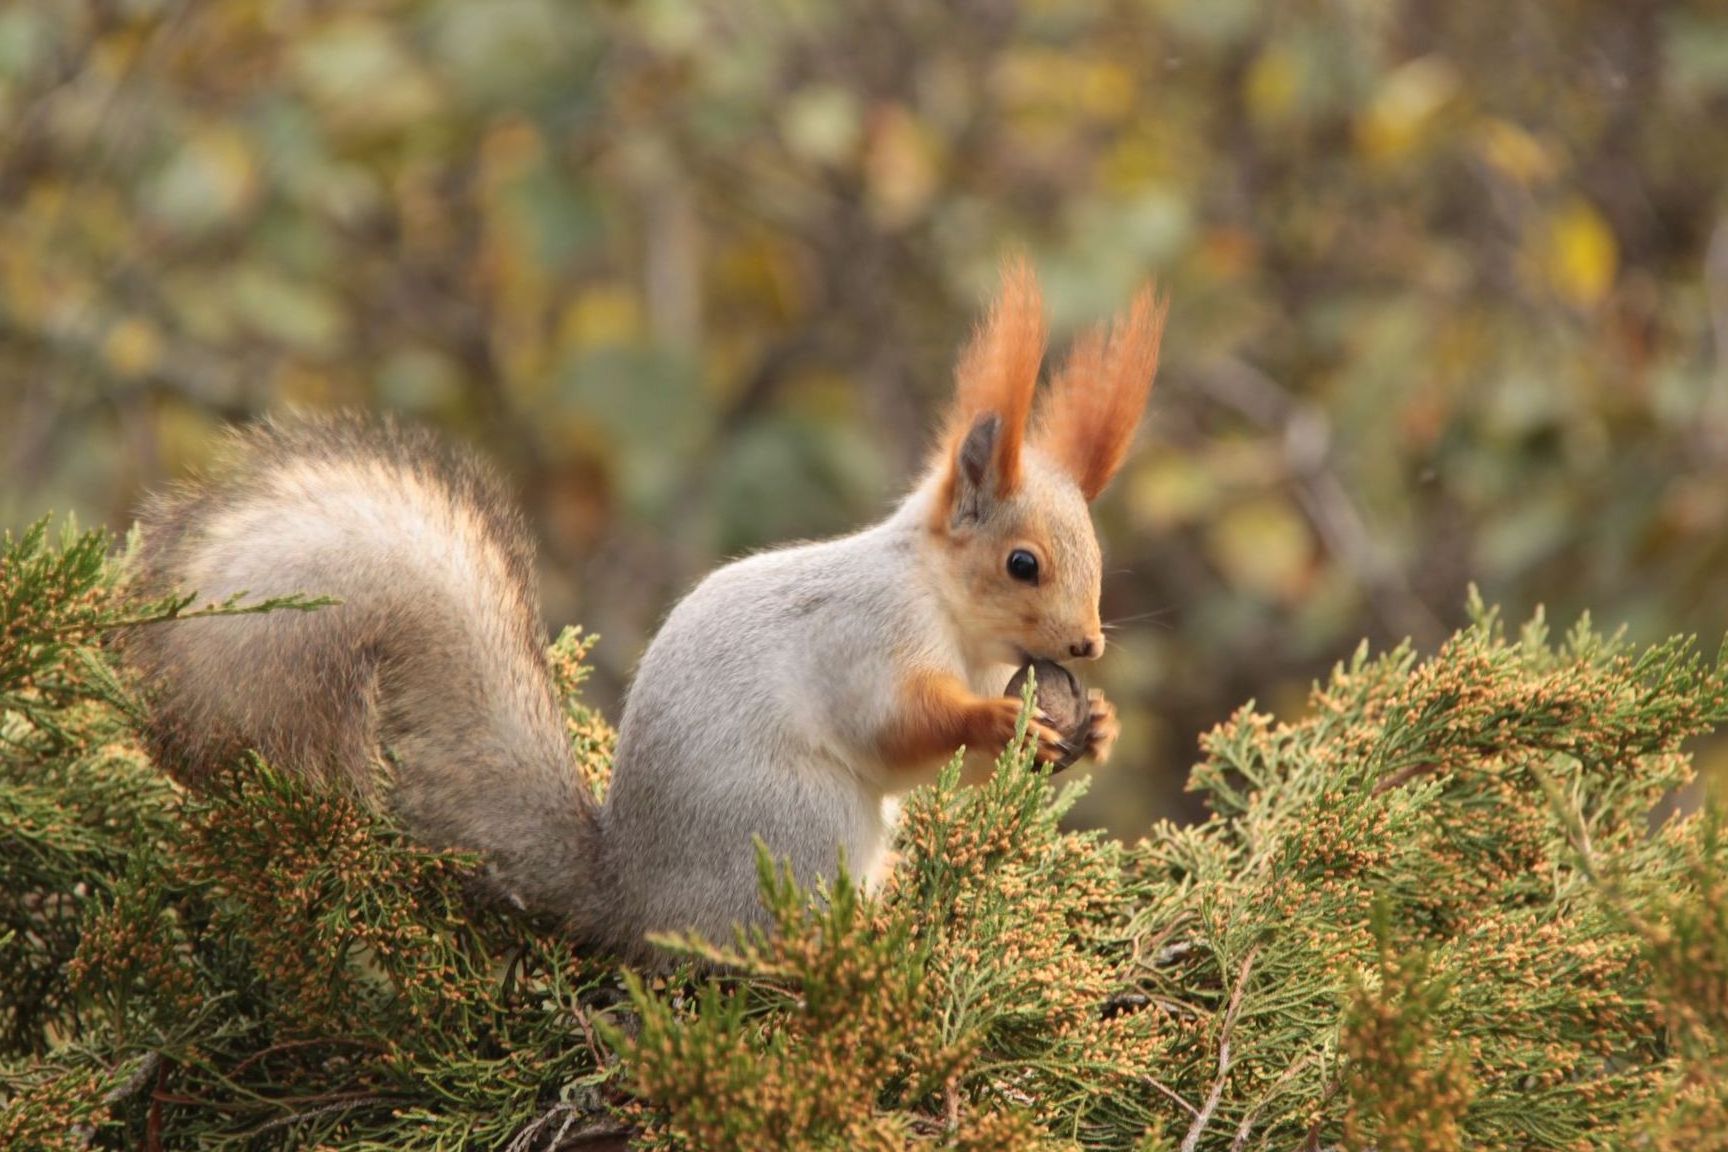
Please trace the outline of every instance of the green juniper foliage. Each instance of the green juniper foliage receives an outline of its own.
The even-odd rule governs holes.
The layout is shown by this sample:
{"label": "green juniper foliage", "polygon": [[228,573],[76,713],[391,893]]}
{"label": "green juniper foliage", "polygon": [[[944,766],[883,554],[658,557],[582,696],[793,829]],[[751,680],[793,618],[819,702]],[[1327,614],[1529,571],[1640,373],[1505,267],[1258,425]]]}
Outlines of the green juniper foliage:
{"label": "green juniper foliage", "polygon": [[[954,1147],[1203,1149],[1722,1148],[1728,1114],[1728,836],[1708,813],[1659,815],[1692,774],[1683,741],[1728,719],[1728,676],[1679,640],[1638,652],[1581,624],[1556,644],[1538,618],[1511,639],[1487,609],[1431,659],[1362,653],[1315,690],[1308,716],[1285,726],[1247,708],[1209,736],[1192,780],[1214,811],[1199,827],[1156,826],[1131,847],[1058,826],[1066,802],[1015,748],[988,785],[961,788],[956,768],[906,801],[898,867],[882,891],[864,897],[847,881],[811,894],[763,860],[763,892],[777,930],[726,941],[666,940],[690,962],[653,979],[572,954],[554,930],[481,904],[474,858],[420,849],[378,815],[256,763],[241,763],[197,797],[163,780],[140,754],[133,701],[101,647],[113,629],[188,610],[189,603],[127,604],[101,536],[34,527],[0,553],[0,1148],[561,1148],[622,1135],[649,1149]],[[592,786],[603,789],[613,734],[574,694],[589,641],[572,632],[552,647],[575,759]]]}

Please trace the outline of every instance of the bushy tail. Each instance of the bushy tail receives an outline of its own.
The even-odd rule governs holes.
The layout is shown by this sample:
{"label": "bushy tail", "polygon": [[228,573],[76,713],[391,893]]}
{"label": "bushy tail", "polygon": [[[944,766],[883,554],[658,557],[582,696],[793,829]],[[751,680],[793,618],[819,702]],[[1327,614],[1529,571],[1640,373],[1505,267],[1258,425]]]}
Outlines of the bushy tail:
{"label": "bushy tail", "polygon": [[190,784],[252,747],[278,765],[381,795],[417,836],[433,844],[474,849],[489,856],[505,886],[530,907],[578,917],[598,879],[597,813],[574,768],[545,660],[529,535],[499,483],[483,465],[419,430],[347,418],[261,424],[235,434],[211,474],[153,499],[142,513],[142,542],[132,577],[144,594],[197,593],[197,604],[236,596],[330,595],[341,603],[316,610],[183,620],[136,628],[121,642],[125,660],[139,673],[150,708],[148,739],[160,764]]}

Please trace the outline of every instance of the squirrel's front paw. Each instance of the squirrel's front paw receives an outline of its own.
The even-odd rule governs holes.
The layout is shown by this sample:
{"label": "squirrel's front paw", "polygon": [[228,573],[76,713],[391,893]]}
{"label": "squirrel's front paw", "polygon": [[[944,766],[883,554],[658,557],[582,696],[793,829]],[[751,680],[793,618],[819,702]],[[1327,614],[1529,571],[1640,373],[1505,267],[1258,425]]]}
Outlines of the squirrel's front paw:
{"label": "squirrel's front paw", "polygon": [[[1061,766],[1069,759],[1072,749],[1063,736],[1042,712],[1038,712],[1027,722],[1027,736],[1033,745],[1035,762],[1044,766]],[[1019,724],[1020,701],[1009,698],[984,702],[988,710],[989,746],[999,751],[1013,741]]]}
{"label": "squirrel's front paw", "polygon": [[1101,690],[1092,688],[1087,697],[1089,708],[1085,730],[1085,746],[1084,753],[1100,764],[1108,760],[1120,732],[1120,725],[1114,705],[1108,701]]}
{"label": "squirrel's front paw", "polygon": [[1055,727],[1050,717],[1040,711],[1028,724],[1028,737],[1036,741],[1034,755],[1035,763],[1059,771],[1071,765],[1077,757],[1074,744]]}

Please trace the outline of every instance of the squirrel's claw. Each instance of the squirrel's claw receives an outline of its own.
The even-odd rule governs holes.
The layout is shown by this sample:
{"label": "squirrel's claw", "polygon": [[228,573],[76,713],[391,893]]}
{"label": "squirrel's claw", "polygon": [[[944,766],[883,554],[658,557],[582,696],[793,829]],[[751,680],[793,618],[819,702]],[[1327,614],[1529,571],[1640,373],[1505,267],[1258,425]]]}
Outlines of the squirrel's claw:
{"label": "squirrel's claw", "polygon": [[1039,759],[1050,758],[1052,752],[1059,749],[1064,741],[1061,733],[1048,718],[1039,713],[1027,726],[1027,735],[1035,745]]}
{"label": "squirrel's claw", "polygon": [[1083,753],[1059,728],[1053,719],[1041,708],[1034,712],[1032,721],[1028,726],[1028,734],[1035,742],[1034,760],[1036,764],[1050,769],[1053,774],[1061,771],[1072,765]]}

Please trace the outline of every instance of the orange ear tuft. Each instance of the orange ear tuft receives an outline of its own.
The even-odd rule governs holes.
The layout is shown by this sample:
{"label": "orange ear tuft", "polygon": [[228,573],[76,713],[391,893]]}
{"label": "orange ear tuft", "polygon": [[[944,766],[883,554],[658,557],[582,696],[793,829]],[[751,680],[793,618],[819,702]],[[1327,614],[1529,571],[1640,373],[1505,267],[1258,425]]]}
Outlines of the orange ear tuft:
{"label": "orange ear tuft", "polygon": [[1075,344],[1055,380],[1051,394],[1041,408],[1036,442],[1072,475],[1089,502],[1101,492],[1119,468],[1129,449],[1156,371],[1168,305],[1149,283],[1137,293],[1129,309],[1109,326],[1099,325],[1082,336]]}
{"label": "orange ear tuft", "polygon": [[944,450],[951,463],[974,422],[992,412],[1000,418],[993,458],[997,497],[1013,491],[1019,479],[1019,457],[1045,346],[1046,331],[1042,297],[1032,267],[1023,256],[1013,256],[1003,262],[1001,290],[987,317],[958,363],[956,395],[943,440]]}

